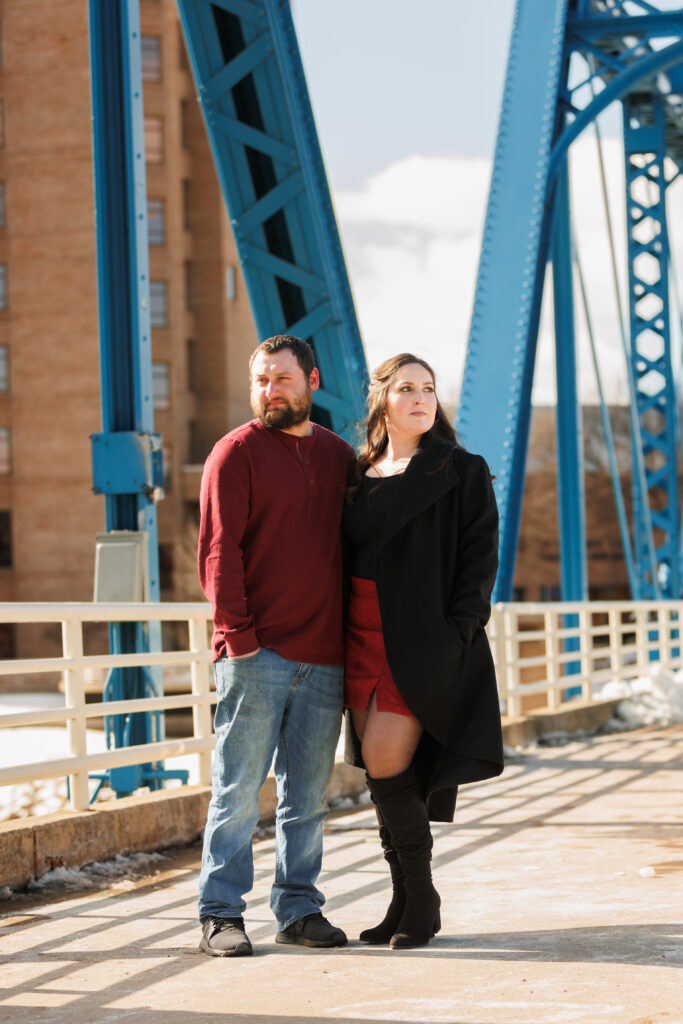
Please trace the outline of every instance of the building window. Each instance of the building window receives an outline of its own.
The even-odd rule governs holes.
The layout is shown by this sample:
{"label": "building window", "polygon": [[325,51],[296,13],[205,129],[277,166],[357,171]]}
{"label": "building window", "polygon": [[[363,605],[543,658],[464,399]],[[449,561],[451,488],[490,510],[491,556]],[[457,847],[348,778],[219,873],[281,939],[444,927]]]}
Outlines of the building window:
{"label": "building window", "polygon": [[5,393],[9,392],[10,388],[9,357],[9,350],[7,345],[0,345],[0,393]]}
{"label": "building window", "polygon": [[7,510],[0,510],[0,567],[8,568],[12,566],[12,546],[11,511]]}
{"label": "building window", "polygon": [[153,404],[155,409],[168,409],[170,406],[170,376],[168,364],[162,363],[152,363],[153,393]]}
{"label": "building window", "polygon": [[183,220],[183,226],[186,231],[190,228],[190,220],[189,215],[190,183],[189,179],[185,178],[182,181],[182,198]]}
{"label": "building window", "polygon": [[179,55],[179,65],[182,70],[190,70],[190,65],[186,49],[182,32],[179,29],[179,45],[178,49]]}
{"label": "building window", "polygon": [[165,590],[172,590],[174,582],[174,553],[172,544],[159,544],[159,573],[160,589]]}
{"label": "building window", "polygon": [[10,660],[16,656],[15,626],[11,624],[0,624],[0,660]]}
{"label": "building window", "polygon": [[172,450],[170,446],[164,445],[162,449],[163,457],[163,470],[164,490],[167,494],[170,493],[172,482]]}
{"label": "building window", "polygon": [[162,76],[161,73],[161,41],[159,37],[142,35],[141,40],[142,74],[143,81],[160,81]]}
{"label": "building window", "polygon": [[8,306],[7,270],[6,264],[0,264],[0,311],[7,310]]}
{"label": "building window", "polygon": [[144,122],[145,150],[146,163],[159,164],[163,162],[163,126],[162,119],[158,117],[145,117]]}
{"label": "building window", "polygon": [[11,472],[11,433],[9,428],[0,428],[0,475],[9,475]]}
{"label": "building window", "polygon": [[229,301],[235,301],[236,297],[236,273],[234,265],[228,265],[225,270],[225,289],[226,299]]}
{"label": "building window", "polygon": [[0,229],[4,229],[6,226],[6,214],[5,191],[5,186],[4,182],[0,182]]}
{"label": "building window", "polygon": [[167,314],[167,289],[166,282],[156,281],[150,281],[150,318],[152,327],[166,327],[168,323]]}
{"label": "building window", "polygon": [[159,199],[148,199],[147,204],[149,245],[162,246],[166,244],[165,227],[165,204],[163,200]]}
{"label": "building window", "polygon": [[197,371],[196,366],[196,345],[194,340],[189,339],[186,344],[187,360],[187,382],[188,390],[193,393],[198,393],[199,390],[196,384]]}
{"label": "building window", "polygon": [[189,117],[190,105],[187,100],[181,100],[181,146],[185,149],[189,148],[188,144],[189,132]]}
{"label": "building window", "polygon": [[192,272],[192,266],[190,261],[184,261],[184,268],[185,290],[185,306],[187,310],[192,311],[192,306],[191,296],[192,292],[191,286]]}

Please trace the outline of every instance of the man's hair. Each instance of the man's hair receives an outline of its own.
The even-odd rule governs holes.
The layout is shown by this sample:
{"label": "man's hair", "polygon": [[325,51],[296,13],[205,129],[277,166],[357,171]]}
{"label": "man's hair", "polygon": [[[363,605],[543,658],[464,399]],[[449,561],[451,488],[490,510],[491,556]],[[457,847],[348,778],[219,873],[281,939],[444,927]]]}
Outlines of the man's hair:
{"label": "man's hair", "polygon": [[249,369],[250,373],[255,359],[260,353],[273,354],[285,349],[291,350],[303,372],[306,379],[308,381],[315,366],[315,356],[311,345],[306,341],[294,336],[284,334],[271,337],[265,340],[252,352],[249,362]]}

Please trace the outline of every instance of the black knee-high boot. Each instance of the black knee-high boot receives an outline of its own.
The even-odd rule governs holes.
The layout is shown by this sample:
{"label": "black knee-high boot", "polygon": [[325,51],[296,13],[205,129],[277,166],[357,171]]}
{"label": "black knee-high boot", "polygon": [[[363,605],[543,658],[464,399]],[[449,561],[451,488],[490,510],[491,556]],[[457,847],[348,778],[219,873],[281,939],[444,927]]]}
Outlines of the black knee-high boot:
{"label": "black knee-high boot", "polygon": [[393,777],[379,779],[368,777],[367,781],[373,798],[387,828],[403,874],[405,890],[405,904],[402,916],[390,941],[391,948],[410,948],[427,944],[440,929],[440,898],[433,885],[431,875],[431,859],[432,839],[427,810],[412,767]]}
{"label": "black knee-high boot", "polygon": [[371,944],[385,944],[389,942],[395,932],[404,912],[405,902],[405,889],[402,869],[400,865],[397,853],[393,847],[389,830],[382,816],[379,808],[373,798],[379,826],[379,835],[384,857],[389,865],[392,882],[392,898],[384,918],[378,926],[362,931],[359,937],[360,941]]}

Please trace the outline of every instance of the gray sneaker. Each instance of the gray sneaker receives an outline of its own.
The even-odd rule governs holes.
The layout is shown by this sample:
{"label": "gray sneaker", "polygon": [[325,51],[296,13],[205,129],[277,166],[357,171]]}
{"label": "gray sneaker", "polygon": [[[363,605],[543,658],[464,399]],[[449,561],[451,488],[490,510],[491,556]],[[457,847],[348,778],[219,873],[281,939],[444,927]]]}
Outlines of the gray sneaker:
{"label": "gray sneaker", "polygon": [[210,956],[233,957],[252,955],[253,950],[249,939],[246,934],[243,918],[222,918],[210,916],[202,919],[202,937],[198,948]]}
{"label": "gray sneaker", "polygon": [[347,942],[347,937],[342,930],[333,926],[320,912],[304,916],[285,929],[277,932],[275,939],[276,943],[301,945],[306,947],[325,948],[344,946]]}

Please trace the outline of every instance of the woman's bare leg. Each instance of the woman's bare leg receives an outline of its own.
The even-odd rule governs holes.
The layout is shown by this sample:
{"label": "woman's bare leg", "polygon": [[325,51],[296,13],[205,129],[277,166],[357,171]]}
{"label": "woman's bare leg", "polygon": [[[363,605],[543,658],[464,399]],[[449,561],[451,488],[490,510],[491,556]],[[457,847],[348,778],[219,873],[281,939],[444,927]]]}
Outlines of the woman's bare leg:
{"label": "woman's bare leg", "polygon": [[415,718],[389,712],[377,710],[375,696],[373,693],[369,709],[352,709],[354,726],[362,744],[362,756],[368,774],[374,778],[389,778],[406,770],[411,764],[423,730],[421,725]]}
{"label": "woman's bare leg", "polygon": [[[366,721],[368,716],[369,708],[350,708],[354,728],[359,740],[362,741]],[[374,702],[374,692],[370,700]]]}

